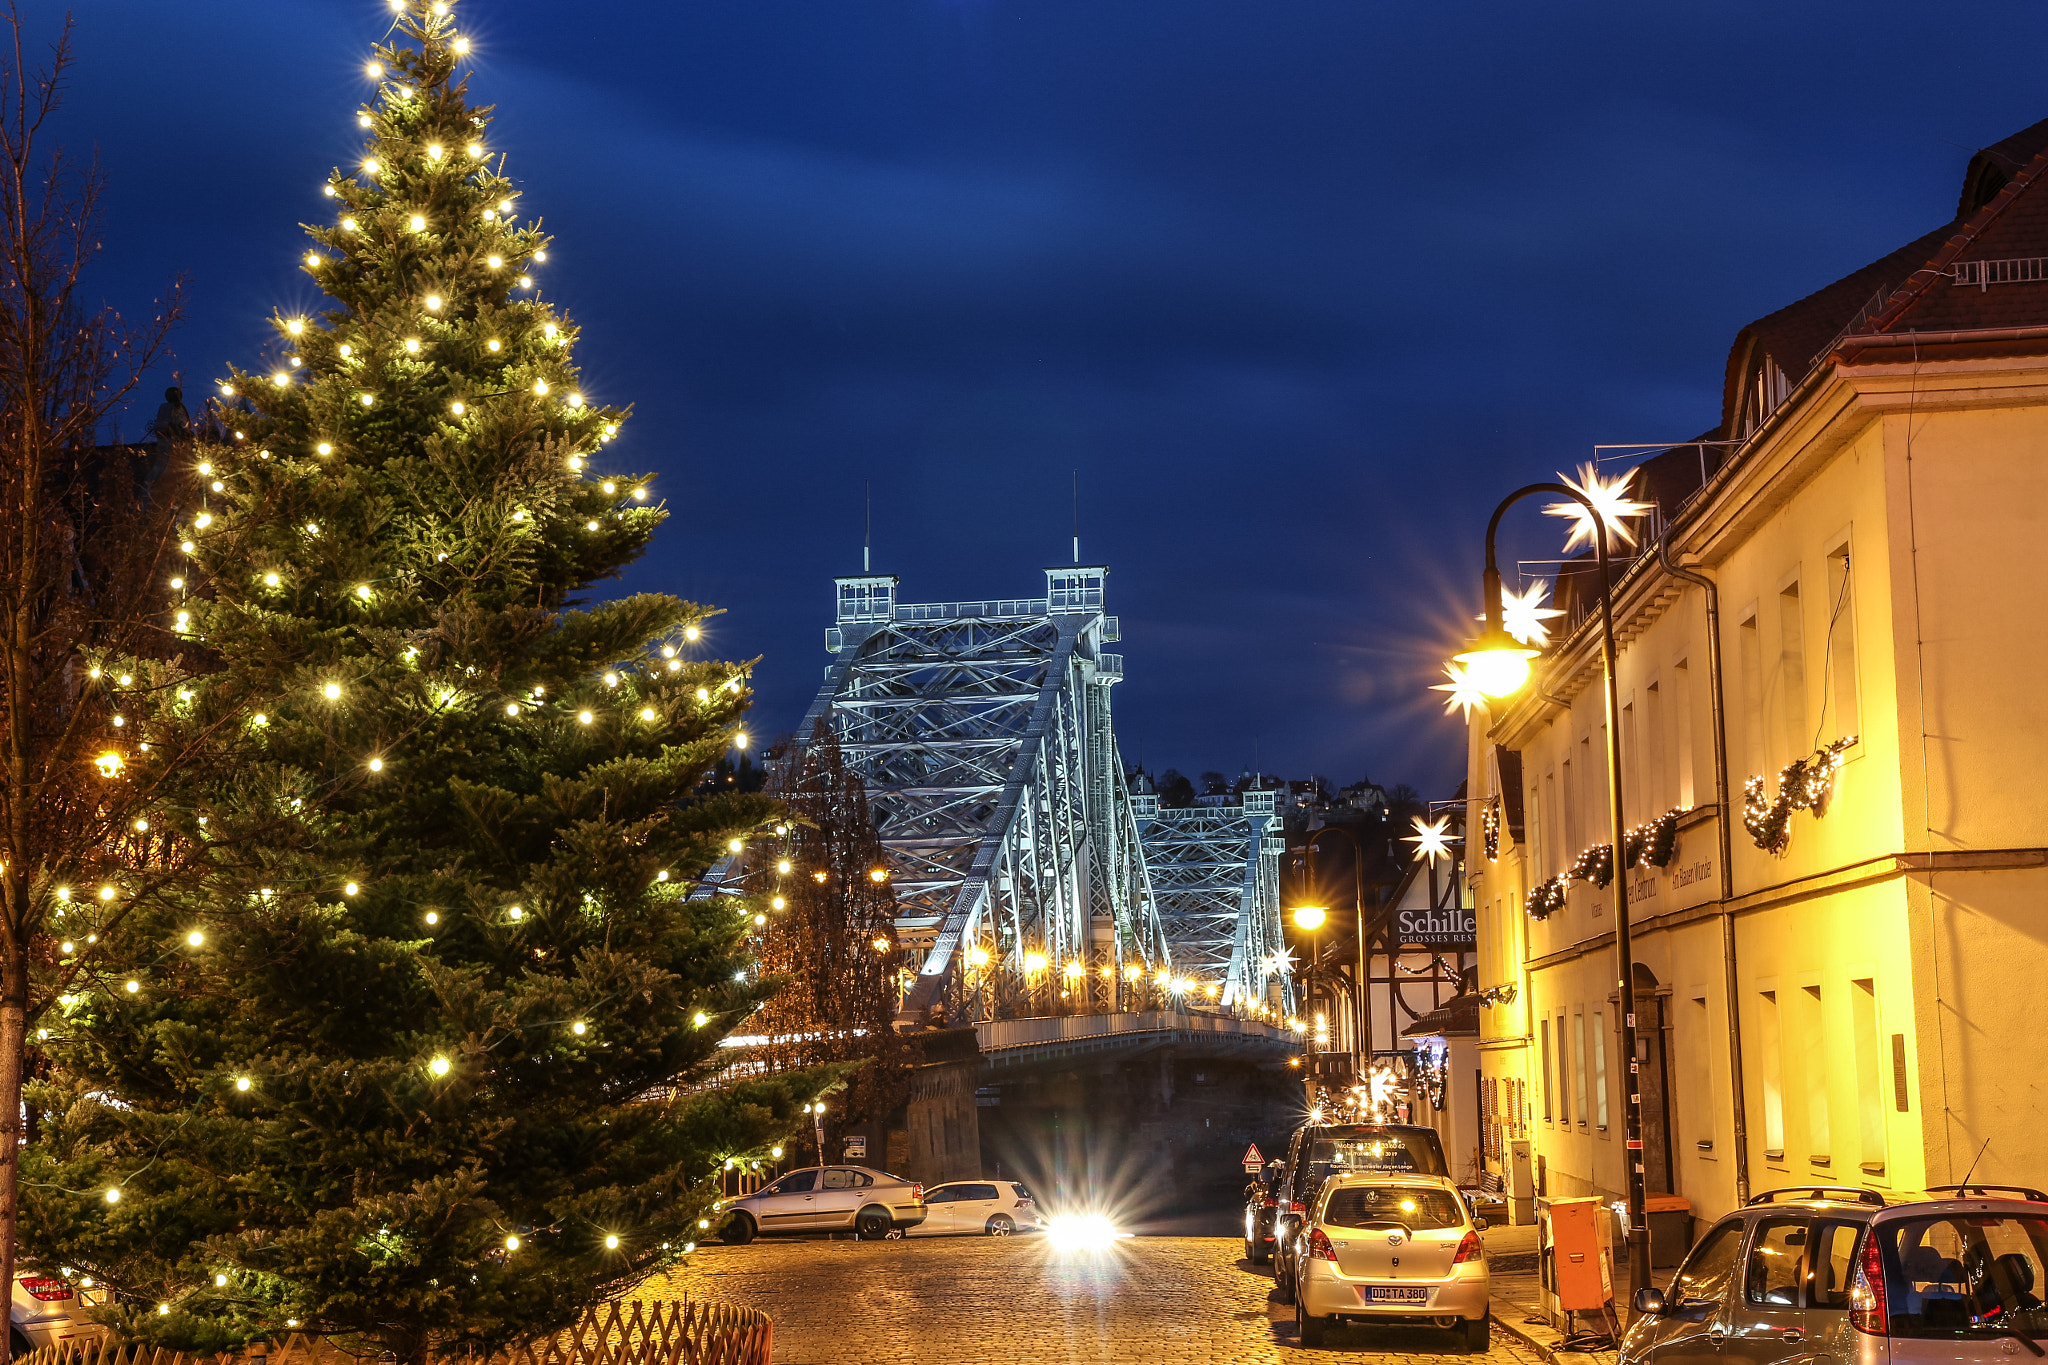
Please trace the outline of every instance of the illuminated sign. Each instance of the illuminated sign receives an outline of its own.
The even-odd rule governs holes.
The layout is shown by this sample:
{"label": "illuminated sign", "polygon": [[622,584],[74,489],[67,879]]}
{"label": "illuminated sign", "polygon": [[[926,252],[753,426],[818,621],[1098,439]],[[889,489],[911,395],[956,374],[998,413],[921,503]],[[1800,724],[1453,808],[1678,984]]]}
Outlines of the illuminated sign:
{"label": "illuminated sign", "polygon": [[1394,928],[1399,941],[1404,944],[1417,944],[1476,947],[1476,916],[1472,909],[1454,907],[1438,910],[1405,910],[1397,913]]}

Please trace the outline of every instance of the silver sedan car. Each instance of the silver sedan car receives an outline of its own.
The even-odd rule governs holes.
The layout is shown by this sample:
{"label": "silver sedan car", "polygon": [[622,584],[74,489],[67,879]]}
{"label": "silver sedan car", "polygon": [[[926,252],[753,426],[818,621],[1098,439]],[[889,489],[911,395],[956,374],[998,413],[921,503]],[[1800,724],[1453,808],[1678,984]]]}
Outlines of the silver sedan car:
{"label": "silver sedan car", "polygon": [[851,1230],[862,1240],[881,1240],[924,1223],[927,1213],[921,1184],[895,1175],[867,1167],[829,1166],[793,1170],[752,1195],[719,1202],[719,1236],[728,1244],[743,1245],[758,1235]]}
{"label": "silver sedan car", "polygon": [[1296,1308],[1301,1342],[1306,1347],[1319,1347],[1329,1326],[1335,1321],[1424,1321],[1455,1330],[1467,1352],[1488,1350],[1490,1278],[1479,1231],[1483,1228],[1449,1178],[1398,1172],[1371,1172],[1330,1176],[1323,1184],[1298,1235]]}

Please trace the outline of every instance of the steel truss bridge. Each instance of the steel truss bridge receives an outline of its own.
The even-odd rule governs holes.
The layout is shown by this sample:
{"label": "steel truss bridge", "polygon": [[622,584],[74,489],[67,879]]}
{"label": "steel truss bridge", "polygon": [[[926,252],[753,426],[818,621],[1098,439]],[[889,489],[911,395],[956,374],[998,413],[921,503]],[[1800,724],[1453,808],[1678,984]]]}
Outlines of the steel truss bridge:
{"label": "steel truss bridge", "polygon": [[1278,826],[1270,793],[1253,793],[1252,810],[1159,811],[1156,797],[1131,793],[1112,725],[1110,691],[1123,676],[1117,617],[1105,612],[1105,566],[1047,568],[1045,597],[921,604],[900,603],[895,575],[836,578],[837,618],[825,641],[832,658],[798,739],[825,721],[865,789],[901,907],[896,932],[912,971],[899,1018],[916,1024],[941,1002],[952,1021],[1139,1009],[1186,1003],[1252,1008],[1268,999],[1280,937],[1277,888]]}

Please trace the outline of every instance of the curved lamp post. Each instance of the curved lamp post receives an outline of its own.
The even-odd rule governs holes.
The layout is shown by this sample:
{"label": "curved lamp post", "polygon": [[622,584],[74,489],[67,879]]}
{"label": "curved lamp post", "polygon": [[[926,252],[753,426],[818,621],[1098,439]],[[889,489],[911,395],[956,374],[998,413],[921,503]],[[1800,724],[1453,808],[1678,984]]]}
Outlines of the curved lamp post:
{"label": "curved lamp post", "polygon": [[1610,862],[1616,913],[1615,943],[1622,1018],[1622,1050],[1628,1062],[1624,1093],[1630,1293],[1625,1302],[1632,1303],[1634,1292],[1652,1283],[1646,1214],[1632,946],[1623,851],[1625,840],[1615,640],[1610,593],[1611,581],[1607,517],[1582,491],[1560,482],[1538,482],[1511,492],[1494,511],[1486,532],[1483,583],[1485,618],[1482,634],[1456,658],[1472,686],[1489,697],[1504,699],[1527,684],[1537,651],[1511,637],[1502,625],[1501,580],[1497,565],[1496,534],[1503,515],[1518,501],[1536,494],[1558,495],[1584,506],[1590,519],[1598,569],[1602,656],[1605,678],[1606,735],[1612,842]]}

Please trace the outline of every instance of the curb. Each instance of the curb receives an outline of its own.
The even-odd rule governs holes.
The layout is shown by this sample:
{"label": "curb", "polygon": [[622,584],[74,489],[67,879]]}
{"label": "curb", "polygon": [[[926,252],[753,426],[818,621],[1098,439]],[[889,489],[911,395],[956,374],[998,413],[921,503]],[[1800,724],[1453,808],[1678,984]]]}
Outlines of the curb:
{"label": "curb", "polygon": [[1538,1352],[1549,1365],[1559,1365],[1557,1354],[1549,1345],[1537,1339],[1520,1325],[1512,1323],[1506,1318],[1490,1302],[1489,1315],[1494,1324],[1526,1346]]}
{"label": "curb", "polygon": [[[1541,1339],[1522,1324],[1502,1315],[1499,1302],[1489,1301],[1489,1316],[1492,1321],[1513,1337],[1542,1356],[1547,1365],[1588,1365],[1605,1357],[1617,1356],[1619,1352],[1559,1352],[1551,1342]],[[1528,1309],[1508,1304],[1518,1314],[1526,1313]]]}

